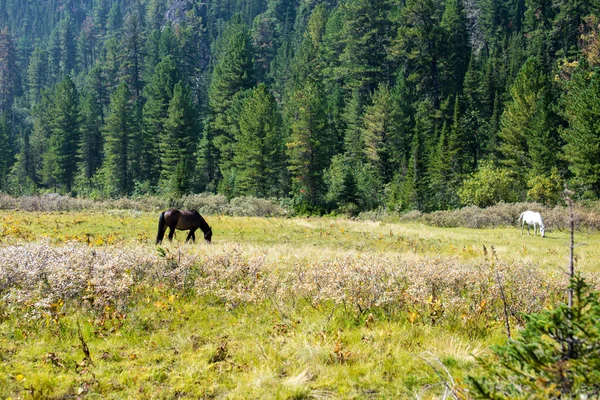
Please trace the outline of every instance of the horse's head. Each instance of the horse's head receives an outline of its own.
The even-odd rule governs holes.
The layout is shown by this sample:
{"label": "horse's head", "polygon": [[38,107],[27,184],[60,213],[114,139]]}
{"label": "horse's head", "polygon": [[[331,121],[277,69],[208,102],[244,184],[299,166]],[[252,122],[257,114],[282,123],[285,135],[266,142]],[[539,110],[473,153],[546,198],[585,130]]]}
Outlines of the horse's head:
{"label": "horse's head", "polygon": [[545,237],[545,227],[542,223],[540,226],[540,231],[542,238]]}
{"label": "horse's head", "polygon": [[207,242],[210,243],[211,243],[212,233],[212,229],[209,227],[204,233],[204,237]]}

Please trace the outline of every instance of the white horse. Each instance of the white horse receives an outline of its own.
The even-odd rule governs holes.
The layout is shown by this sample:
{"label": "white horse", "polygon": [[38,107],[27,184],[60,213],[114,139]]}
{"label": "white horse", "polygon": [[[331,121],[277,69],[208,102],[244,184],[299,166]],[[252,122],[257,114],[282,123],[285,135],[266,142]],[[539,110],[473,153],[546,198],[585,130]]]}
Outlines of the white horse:
{"label": "white horse", "polygon": [[530,224],[534,226],[534,237],[536,234],[536,225],[539,226],[539,231],[542,237],[545,237],[545,228],[540,212],[526,211],[519,216],[518,221],[522,220],[522,234],[523,234],[524,227],[527,223],[528,235],[529,235]]}

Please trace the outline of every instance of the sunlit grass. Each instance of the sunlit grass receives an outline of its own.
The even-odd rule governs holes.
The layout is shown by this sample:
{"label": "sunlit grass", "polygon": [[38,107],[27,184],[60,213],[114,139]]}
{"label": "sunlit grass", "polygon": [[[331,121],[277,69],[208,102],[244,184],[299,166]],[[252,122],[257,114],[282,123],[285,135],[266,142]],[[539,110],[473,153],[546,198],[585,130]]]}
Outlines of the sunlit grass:
{"label": "sunlit grass", "polygon": [[[400,295],[405,303],[394,306],[374,307],[361,314],[355,307],[364,300],[349,297],[340,302],[315,300],[291,293],[283,300],[271,299],[267,293],[252,303],[165,283],[149,281],[134,282],[119,302],[103,301],[99,289],[94,292],[98,307],[81,298],[62,303],[53,298],[48,305],[30,304],[25,297],[0,300],[0,398],[61,398],[83,396],[113,398],[294,398],[439,398],[445,391],[438,373],[461,386],[465,377],[478,369],[474,356],[485,354],[490,345],[505,342],[504,322],[490,306],[489,289],[495,284],[491,273],[475,270],[495,267],[493,254],[504,264],[526,264],[560,280],[568,258],[568,234],[551,230],[545,239],[523,235],[517,227],[488,229],[438,228],[416,223],[387,223],[326,218],[260,218],[205,216],[214,231],[212,246],[202,242],[184,245],[185,233],[178,233],[173,243],[163,243],[166,255],[160,268],[177,268],[189,261],[235,263],[238,255],[245,261],[225,272],[249,273],[234,282],[217,281],[216,286],[242,294],[267,271],[283,280],[290,271],[296,280],[304,270],[314,280],[322,268],[325,275],[348,279],[347,266],[368,272],[367,263],[390,258],[382,267],[407,268],[414,278],[421,271],[426,286]],[[37,242],[43,248],[63,249],[74,257],[94,251],[121,249],[135,260],[142,254],[158,258],[155,242],[158,213],[130,211],[101,212],[37,213],[0,211],[0,246],[23,246]],[[447,275],[451,266],[463,268],[456,277],[479,273],[489,281],[470,285],[473,291],[465,305],[454,305],[431,297],[436,290],[431,282],[450,282],[452,278],[435,276],[436,271]],[[600,272],[600,234],[577,233],[577,266],[585,272]],[[505,275],[506,290],[533,290],[524,281],[521,289]],[[88,362],[78,332],[79,325],[91,358]],[[201,265],[199,270],[190,269],[190,273],[211,275],[208,267]],[[549,306],[550,297],[537,307]],[[83,243],[72,248],[72,241]]]}
{"label": "sunlit grass", "polygon": [[[234,243],[241,245],[245,252],[267,252],[269,257],[275,259],[308,258],[365,252],[373,252],[385,255],[394,254],[409,258],[448,256],[468,260],[477,260],[484,256],[484,245],[489,253],[493,247],[498,257],[507,262],[532,262],[547,270],[565,270],[568,260],[568,233],[550,229],[545,238],[523,235],[518,227],[491,228],[481,229],[432,227],[419,223],[388,223],[325,218],[274,218],[206,216],[207,221],[213,227],[215,247],[207,248],[198,243],[202,251],[214,251]],[[34,213],[14,211],[0,211],[0,242],[10,243],[46,240],[58,244],[73,240],[96,246],[135,244],[153,244],[156,237],[158,213],[134,211],[79,212],[63,213]],[[576,262],[583,271],[600,272],[600,233],[577,232]],[[175,243],[183,243],[186,232],[176,232]]]}

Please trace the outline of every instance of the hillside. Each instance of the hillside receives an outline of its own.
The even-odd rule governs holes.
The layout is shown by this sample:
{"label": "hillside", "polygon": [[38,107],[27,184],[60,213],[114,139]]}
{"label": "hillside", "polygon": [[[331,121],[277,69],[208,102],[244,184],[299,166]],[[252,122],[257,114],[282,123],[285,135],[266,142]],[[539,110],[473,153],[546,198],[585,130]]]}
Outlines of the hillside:
{"label": "hillside", "polygon": [[600,130],[596,122],[600,113],[600,79],[595,72],[600,63],[598,2],[526,0],[507,1],[477,0],[329,0],[205,0],[103,0],[31,1],[0,0],[0,190],[15,195],[55,192],[95,198],[119,197],[143,194],[170,196],[202,192],[284,199],[299,212],[318,213],[339,211],[351,214],[380,207],[401,211],[415,209],[426,211],[527,200],[556,205],[565,182],[586,200],[600,197]]}

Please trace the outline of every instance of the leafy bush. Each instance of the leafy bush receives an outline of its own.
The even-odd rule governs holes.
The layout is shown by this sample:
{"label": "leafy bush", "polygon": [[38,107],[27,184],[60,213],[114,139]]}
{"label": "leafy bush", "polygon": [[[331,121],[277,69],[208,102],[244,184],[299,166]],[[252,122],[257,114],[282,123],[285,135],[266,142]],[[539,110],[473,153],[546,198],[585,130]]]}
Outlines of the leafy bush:
{"label": "leafy bush", "polygon": [[500,202],[513,202],[519,200],[518,183],[512,176],[511,171],[505,168],[497,168],[491,163],[483,161],[478,171],[464,181],[462,186],[459,190],[459,197],[462,204],[467,205],[474,205],[480,207],[487,207]]}
{"label": "leafy bush", "polygon": [[572,398],[598,398],[600,394],[600,321],[600,304],[598,293],[592,292],[582,278],[576,277],[571,284],[574,294],[574,303],[571,309],[565,303],[555,308],[526,316],[527,324],[517,339],[510,341],[505,345],[493,348],[494,356],[479,360],[485,370],[481,377],[470,377],[470,381],[475,397],[491,399]]}

